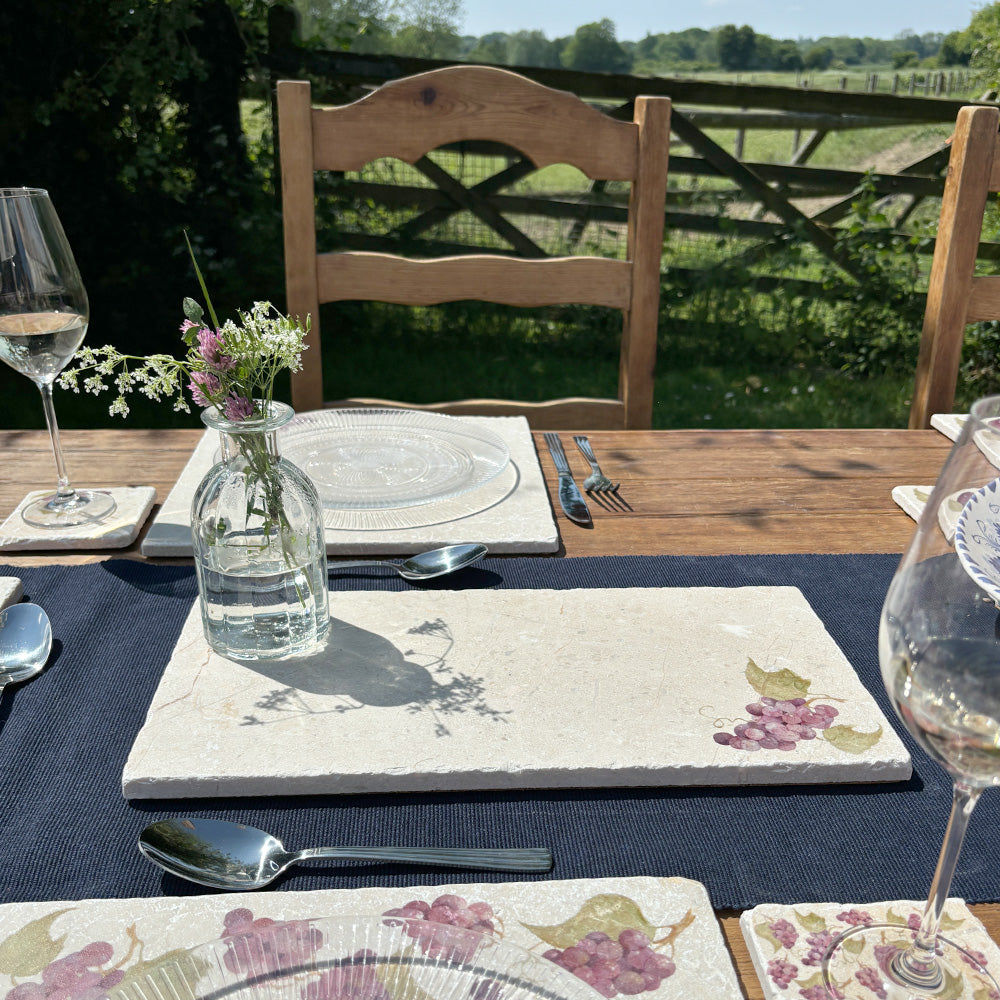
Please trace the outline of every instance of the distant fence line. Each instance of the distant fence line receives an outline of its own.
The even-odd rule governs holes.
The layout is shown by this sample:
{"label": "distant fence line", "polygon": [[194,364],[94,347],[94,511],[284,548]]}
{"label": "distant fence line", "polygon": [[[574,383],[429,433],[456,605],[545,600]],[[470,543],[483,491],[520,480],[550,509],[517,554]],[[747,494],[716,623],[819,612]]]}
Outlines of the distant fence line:
{"label": "distant fence line", "polygon": [[[729,218],[722,213],[686,211],[691,198],[682,191],[668,191],[667,229],[753,240],[750,251],[758,260],[786,244],[790,229],[843,270],[846,281],[860,276],[838,249],[834,224],[848,216],[859,194],[868,188],[881,197],[900,196],[909,200],[896,222],[898,226],[924,198],[940,198],[949,149],[945,144],[894,173],[868,173],[808,166],[808,160],[829,133],[847,129],[879,128],[920,123],[953,123],[960,108],[970,104],[996,105],[991,101],[776,86],[514,66],[505,67],[542,83],[599,103],[608,114],[631,119],[633,98],[642,94],[663,94],[673,99],[672,138],[690,149],[691,155],[671,152],[670,176],[727,178],[733,186],[717,196],[730,202],[735,197],[753,207],[748,218]],[[267,67],[272,77],[307,77],[313,81],[316,102],[344,103],[387,81],[453,63],[449,61],[307,49],[296,43],[293,23],[274,7]],[[564,199],[490,191],[484,195],[493,211],[576,221],[575,233],[579,236],[587,222],[624,223],[627,211],[596,184],[583,198]],[[467,200],[451,186],[447,192],[416,185],[357,183],[355,193],[389,208],[413,207],[446,215],[473,207],[482,192]],[[792,153],[787,164],[744,162],[742,154],[744,132],[755,129],[789,129]],[[340,237],[344,246],[368,249],[392,249],[393,237],[345,233]],[[736,129],[736,148],[731,153],[707,134],[706,129]],[[794,198],[833,198],[837,199],[811,215],[793,203]],[[470,252],[482,248],[428,241],[425,250],[438,253]],[[983,243],[981,257],[1000,260],[1000,244]],[[488,145],[465,143],[462,152],[497,152]],[[932,240],[920,252],[932,253]]]}

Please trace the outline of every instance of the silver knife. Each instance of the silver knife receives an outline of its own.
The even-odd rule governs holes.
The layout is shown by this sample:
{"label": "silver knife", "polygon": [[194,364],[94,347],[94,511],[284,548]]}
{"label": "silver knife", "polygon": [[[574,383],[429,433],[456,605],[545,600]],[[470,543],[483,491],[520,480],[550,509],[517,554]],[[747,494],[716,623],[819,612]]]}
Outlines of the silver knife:
{"label": "silver knife", "polygon": [[544,437],[557,471],[559,479],[558,494],[560,503],[565,514],[574,522],[586,525],[592,524],[592,518],[586,503],[572,476],[564,450],[557,434],[546,431]]}

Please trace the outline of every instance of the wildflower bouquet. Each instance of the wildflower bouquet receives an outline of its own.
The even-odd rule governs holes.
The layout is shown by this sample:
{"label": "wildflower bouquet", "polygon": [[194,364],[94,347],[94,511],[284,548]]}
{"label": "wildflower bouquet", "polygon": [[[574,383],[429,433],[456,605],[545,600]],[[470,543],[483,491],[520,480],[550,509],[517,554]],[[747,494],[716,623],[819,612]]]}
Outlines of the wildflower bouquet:
{"label": "wildflower bouquet", "polygon": [[191,517],[193,546],[206,636],[213,648],[227,655],[254,658],[274,657],[309,648],[324,636],[328,627],[325,539],[321,509],[314,485],[302,471],[279,457],[275,431],[293,415],[290,408],[273,400],[274,383],[281,370],[299,370],[307,328],[278,312],[269,302],[255,302],[250,310],[220,324],[195,261],[195,269],[209,316],[194,299],[184,298],[180,332],[187,351],[181,359],[167,354],[125,355],[112,346],[82,348],[59,380],[64,387],[99,394],[113,385],[117,393],[110,406],[111,415],[128,415],[127,395],[136,391],[155,401],[172,399],[174,410],[190,412],[188,396],[201,408],[203,423],[221,432],[222,459],[208,472],[194,495]]}

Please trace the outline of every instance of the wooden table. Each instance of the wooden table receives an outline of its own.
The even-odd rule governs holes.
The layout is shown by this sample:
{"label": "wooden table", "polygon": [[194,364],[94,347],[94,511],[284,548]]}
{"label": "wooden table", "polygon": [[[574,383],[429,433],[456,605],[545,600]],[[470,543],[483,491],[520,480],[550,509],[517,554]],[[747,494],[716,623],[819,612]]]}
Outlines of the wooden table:
{"label": "wooden table", "polygon": [[[594,432],[589,435],[604,472],[621,482],[619,495],[625,507],[592,501],[593,528],[578,527],[559,514],[557,520],[563,543],[559,556],[671,554],[902,552],[913,533],[913,521],[891,501],[893,486],[933,484],[951,443],[935,430],[824,430],[722,431],[711,430]],[[200,438],[202,430],[117,430],[63,431],[63,445],[75,484],[83,486],[153,485],[162,502]],[[0,519],[8,516],[27,491],[53,486],[53,460],[45,431],[0,431]],[[763,996],[738,925],[739,914],[730,911],[718,914],[747,998],[755,1000]],[[14,566],[85,562],[114,556],[140,558],[137,544],[128,549],[102,553],[0,553],[0,561]],[[972,907],[1000,943],[1000,903]],[[536,440],[554,507],[558,511],[553,465],[538,434]],[[574,447],[566,450],[580,482],[589,469]]]}

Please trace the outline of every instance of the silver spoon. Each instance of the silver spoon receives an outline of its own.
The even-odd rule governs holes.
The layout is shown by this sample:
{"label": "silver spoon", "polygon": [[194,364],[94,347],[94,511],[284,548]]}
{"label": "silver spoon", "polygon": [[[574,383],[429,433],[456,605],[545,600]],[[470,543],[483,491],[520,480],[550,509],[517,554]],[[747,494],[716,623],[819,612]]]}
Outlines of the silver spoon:
{"label": "silver spoon", "polygon": [[210,887],[229,890],[250,890],[264,887],[295,862],[310,858],[351,860],[397,861],[449,867],[513,871],[549,871],[553,865],[549,849],[460,849],[405,847],[323,847],[288,852],[279,840],[262,830],[232,822],[199,818],[191,819],[172,818],[155,822],[143,829],[137,845],[142,854],[171,874]]}
{"label": "silver spoon", "polygon": [[27,680],[41,672],[47,661],[51,650],[52,634],[50,622],[44,610],[35,604],[27,603],[17,603],[0,612],[0,695],[7,683],[15,683]]}
{"label": "silver spoon", "polygon": [[361,567],[385,567],[393,569],[403,578],[409,580],[427,580],[448,574],[468,566],[482,558],[487,553],[487,547],[482,544],[458,544],[432,550],[409,557],[400,563],[372,560],[333,562],[329,565],[330,572],[338,572],[343,569]]}

